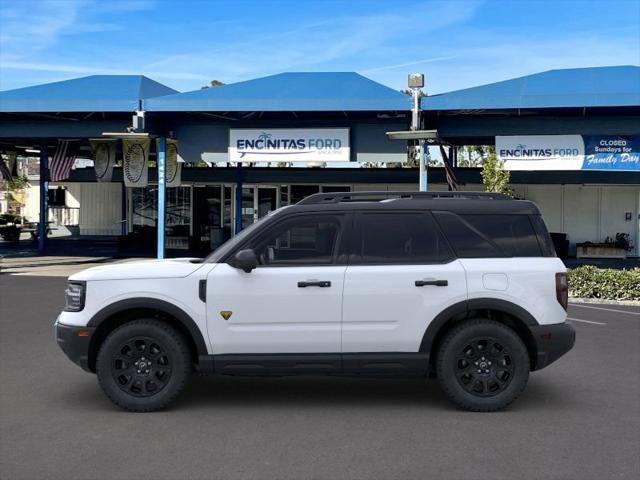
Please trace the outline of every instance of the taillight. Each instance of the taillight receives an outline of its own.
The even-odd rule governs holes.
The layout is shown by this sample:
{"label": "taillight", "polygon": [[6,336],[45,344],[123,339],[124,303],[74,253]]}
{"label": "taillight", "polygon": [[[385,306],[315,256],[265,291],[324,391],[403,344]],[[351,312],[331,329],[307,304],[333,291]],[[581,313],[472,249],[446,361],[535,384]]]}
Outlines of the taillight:
{"label": "taillight", "polygon": [[566,312],[568,305],[568,286],[567,275],[565,272],[555,273],[556,287],[556,294],[557,300]]}

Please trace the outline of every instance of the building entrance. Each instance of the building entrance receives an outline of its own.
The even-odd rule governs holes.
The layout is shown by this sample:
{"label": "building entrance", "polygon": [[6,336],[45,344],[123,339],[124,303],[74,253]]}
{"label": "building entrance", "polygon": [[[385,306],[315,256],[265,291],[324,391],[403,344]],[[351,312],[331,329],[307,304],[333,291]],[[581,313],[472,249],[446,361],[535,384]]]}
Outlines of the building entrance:
{"label": "building entrance", "polygon": [[[242,203],[241,212],[234,212],[232,225],[235,225],[236,215],[241,215],[242,219],[242,228],[244,229],[272,211],[280,207],[281,203],[279,187],[262,185],[258,186],[244,185],[242,188]],[[234,196],[236,187],[234,185]]]}

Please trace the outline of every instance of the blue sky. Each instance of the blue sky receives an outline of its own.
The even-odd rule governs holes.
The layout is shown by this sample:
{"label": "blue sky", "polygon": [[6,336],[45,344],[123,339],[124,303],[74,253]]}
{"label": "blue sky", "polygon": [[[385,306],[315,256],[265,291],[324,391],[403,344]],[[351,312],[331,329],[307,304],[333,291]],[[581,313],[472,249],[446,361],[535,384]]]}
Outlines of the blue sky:
{"label": "blue sky", "polygon": [[406,85],[406,74],[415,71],[427,74],[427,92],[431,94],[497,81],[550,69],[640,63],[640,0],[577,1],[567,0],[541,1],[513,0],[460,1],[344,0],[253,1],[85,0],[0,0],[0,90],[94,74],[143,74],[182,91],[198,89],[213,78],[229,83],[286,71],[356,71],[399,90]]}

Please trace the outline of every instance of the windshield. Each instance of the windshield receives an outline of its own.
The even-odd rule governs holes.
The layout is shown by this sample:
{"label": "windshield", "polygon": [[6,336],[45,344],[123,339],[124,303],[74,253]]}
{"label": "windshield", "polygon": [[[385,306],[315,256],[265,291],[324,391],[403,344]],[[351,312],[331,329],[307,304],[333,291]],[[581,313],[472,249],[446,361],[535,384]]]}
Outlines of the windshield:
{"label": "windshield", "polygon": [[271,212],[264,217],[255,222],[228,240],[216,249],[201,262],[206,263],[218,263],[223,258],[238,245],[244,241],[246,237],[260,225],[262,225],[266,220],[271,218],[288,207],[287,205]]}

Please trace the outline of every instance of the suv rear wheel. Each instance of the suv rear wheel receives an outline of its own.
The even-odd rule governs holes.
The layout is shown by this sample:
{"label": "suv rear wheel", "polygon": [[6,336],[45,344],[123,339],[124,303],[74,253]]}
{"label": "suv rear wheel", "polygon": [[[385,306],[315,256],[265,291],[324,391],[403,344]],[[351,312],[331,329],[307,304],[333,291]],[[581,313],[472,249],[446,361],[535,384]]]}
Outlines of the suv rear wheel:
{"label": "suv rear wheel", "polygon": [[446,334],[437,353],[437,372],[439,381],[447,396],[460,407],[473,411],[495,411],[503,409],[513,402],[522,392],[527,384],[530,364],[527,349],[520,337],[510,328],[496,321],[483,319],[476,319],[463,322]]}
{"label": "suv rear wheel", "polygon": [[129,411],[144,412],[159,410],[165,407],[178,396],[185,384],[191,368],[191,356],[187,345],[182,335],[166,323],[153,319],[140,319],[122,325],[109,334],[101,346],[97,357],[96,370],[100,386],[108,397],[117,405]]}

